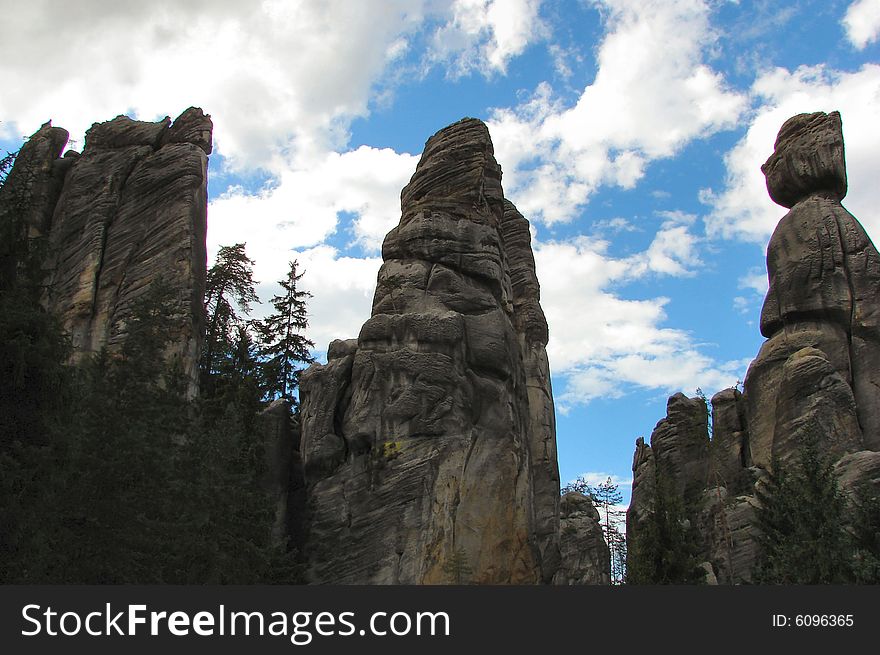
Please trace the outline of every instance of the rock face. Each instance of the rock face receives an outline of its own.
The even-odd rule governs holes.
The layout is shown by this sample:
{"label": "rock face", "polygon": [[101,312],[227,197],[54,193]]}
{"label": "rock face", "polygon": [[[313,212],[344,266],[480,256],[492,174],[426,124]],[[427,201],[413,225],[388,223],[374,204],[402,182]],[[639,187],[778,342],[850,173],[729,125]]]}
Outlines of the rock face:
{"label": "rock face", "polygon": [[[846,489],[864,480],[876,484],[880,443],[880,255],[860,224],[841,204],[847,188],[840,114],[819,113],[796,115],[782,125],[773,153],[762,167],[771,199],[791,210],[780,221],[769,242],[767,254],[769,289],[761,314],[761,332],[767,339],[747,373],[742,394],[735,390],[723,390],[712,399],[713,426],[711,443],[696,419],[673,418],[672,403],[685,406],[679,394],[670,399],[669,423],[673,423],[675,438],[659,423],[649,446],[638,442],[634,464],[634,487],[627,525],[635,529],[650,503],[650,492],[642,483],[656,462],[664,462],[702,535],[707,569],[720,583],[748,581],[756,553],[754,521],[754,484],[775,465],[784,466],[794,457],[805,439],[816,439],[822,451],[837,460],[842,484]],[[691,438],[680,438],[686,424],[695,430]],[[708,468],[704,450],[697,443],[708,444]],[[700,491],[701,472],[709,472]]]}
{"label": "rock face", "polygon": [[308,536],[304,549],[311,583],[443,583],[451,580],[450,563],[465,561],[473,583],[550,583],[559,567],[559,491],[553,403],[546,352],[547,326],[540,304],[527,222],[503,196],[500,171],[486,125],[476,119],[464,119],[431,136],[410,183],[401,192],[401,222],[386,235],[371,316],[356,339],[331,343],[326,365],[312,365],[301,377],[302,451],[309,503]]}
{"label": "rock face", "polygon": [[561,565],[553,579],[554,584],[563,585],[610,585],[610,552],[605,542],[600,524],[600,515],[589,498],[577,492],[569,492],[562,497],[560,505],[560,537]]}
{"label": "rock face", "polygon": [[176,293],[178,335],[169,354],[179,355],[192,382],[190,393],[196,393],[198,356],[202,337],[204,283],[206,267],[207,158],[211,151],[212,120],[199,109],[189,108],[173,124],[169,117],[155,123],[135,121],[124,116],[93,125],[86,135],[84,152],[59,156],[67,140],[67,131],[45,124],[23,147],[4,190],[1,206],[23,212],[32,235],[48,237],[50,258],[47,263],[49,288],[47,302],[70,334],[75,354],[80,357],[105,347],[116,349],[125,338],[132,305],[152,281],[162,276]]}
{"label": "rock face", "polygon": [[290,401],[282,398],[273,401],[259,415],[260,433],[263,437],[264,463],[263,488],[274,501],[275,513],[271,531],[272,544],[282,548],[290,542],[298,543],[303,536],[290,528],[297,525],[295,518],[301,514],[304,509],[304,484],[301,473],[302,468],[299,427],[292,415]]}

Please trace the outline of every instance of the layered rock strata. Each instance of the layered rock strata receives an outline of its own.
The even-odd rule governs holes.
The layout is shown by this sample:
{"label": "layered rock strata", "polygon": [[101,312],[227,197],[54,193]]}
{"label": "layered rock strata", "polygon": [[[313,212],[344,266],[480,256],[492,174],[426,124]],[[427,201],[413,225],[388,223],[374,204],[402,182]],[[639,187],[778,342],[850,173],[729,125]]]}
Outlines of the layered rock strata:
{"label": "layered rock strata", "polygon": [[458,578],[453,568],[466,569],[470,583],[550,583],[559,567],[559,490],[553,403],[546,352],[547,326],[540,304],[527,220],[502,196],[501,173],[486,126],[476,119],[463,119],[429,138],[413,177],[401,194],[402,219],[385,238],[371,318],[364,324],[357,339],[331,342],[326,365],[312,365],[301,377],[302,453],[309,501],[308,534],[304,549],[311,583],[446,583]]}
{"label": "layered rock strata", "polygon": [[212,122],[200,109],[189,108],[172,123],[169,117],[155,123],[136,121],[122,115],[108,122],[94,124],[87,132],[82,155],[71,151],[59,158],[68,138],[67,131],[45,124],[23,146],[0,199],[0,212],[13,210],[24,216],[31,236],[45,236],[49,244],[47,306],[57,314],[70,335],[77,358],[105,347],[114,350],[124,341],[132,305],[152,281],[162,276],[174,291],[176,336],[169,354],[179,356],[192,382],[190,392],[195,394],[199,351],[202,338],[204,281],[206,268],[207,161],[211,150]]}
{"label": "layered rock strata", "polygon": [[[774,466],[787,466],[805,439],[816,440],[822,452],[836,460],[842,486],[847,489],[863,481],[878,484],[880,452],[880,362],[880,256],[861,224],[840,204],[847,191],[843,137],[839,113],[818,113],[796,115],[782,125],[773,153],[762,167],[771,199],[789,209],[772,234],[767,253],[769,288],[761,314],[761,332],[767,339],[749,368],[741,394],[733,389],[720,392],[712,399],[713,425],[711,442],[705,430],[697,430],[688,438],[673,442],[660,421],[649,446],[639,442],[634,460],[634,490],[628,519],[631,537],[650,506],[651,492],[641,481],[649,478],[661,461],[700,528],[708,569],[719,582],[748,581],[756,553],[754,519],[755,485]],[[669,419],[679,432],[690,434],[691,427],[705,422],[706,408],[698,398],[688,412],[690,418],[674,417],[675,407],[684,406],[680,394],[670,399]]]}

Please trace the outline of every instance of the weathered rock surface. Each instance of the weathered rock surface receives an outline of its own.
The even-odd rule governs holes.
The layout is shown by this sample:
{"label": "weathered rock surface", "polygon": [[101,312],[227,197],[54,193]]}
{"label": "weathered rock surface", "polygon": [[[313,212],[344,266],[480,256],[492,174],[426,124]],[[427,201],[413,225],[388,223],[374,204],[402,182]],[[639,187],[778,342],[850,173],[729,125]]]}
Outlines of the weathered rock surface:
{"label": "weathered rock surface", "polygon": [[[838,112],[795,115],[782,126],[772,155],[762,167],[771,199],[791,210],[781,219],[769,242],[767,256],[769,288],[761,314],[761,332],[767,339],[748,371],[741,396],[736,390],[726,390],[713,397],[713,434],[709,452],[709,473],[700,502],[689,508],[701,531],[706,559],[717,582],[748,582],[756,553],[754,521],[755,484],[775,463],[784,467],[798,452],[805,439],[816,440],[821,451],[836,460],[842,487],[850,489],[863,480],[875,485],[880,477],[880,290],[880,255],[858,221],[840,204],[847,191],[843,137]],[[650,447],[638,441],[634,463],[634,486],[628,519],[637,524],[649,504],[651,490],[643,482],[656,462],[665,459],[684,500],[694,499],[693,491],[699,487],[694,474],[705,469],[705,457],[696,437],[680,439],[680,420],[653,435]],[[662,459],[655,440],[667,445]],[[694,435],[704,427],[693,425]]]}
{"label": "weathered rock surface", "polygon": [[262,486],[274,501],[275,514],[271,530],[271,540],[274,545],[284,547],[291,541],[297,544],[302,535],[296,532],[291,533],[291,526],[297,526],[296,518],[303,511],[305,504],[305,493],[300,448],[300,433],[298,424],[291,414],[290,401],[282,398],[272,402],[258,415],[264,453],[264,466]]}
{"label": "weathered rock surface", "polygon": [[725,389],[716,394],[711,398],[712,416],[712,437],[709,447],[710,459],[708,484],[733,489],[739,489],[743,480],[742,472],[750,461],[749,445],[746,427],[745,406],[740,392],[736,389]]}
{"label": "weathered rock surface", "polygon": [[540,306],[527,222],[503,196],[500,171],[486,125],[476,119],[463,119],[429,138],[415,173],[401,195],[402,220],[385,238],[371,318],[364,324],[357,339],[331,343],[327,365],[314,365],[301,376],[302,449],[310,507],[305,554],[311,583],[442,583],[450,581],[449,563],[464,556],[473,583],[550,583],[559,567],[559,489],[552,394],[546,355],[547,327]]}
{"label": "weathered rock surface", "polygon": [[21,147],[15,163],[0,191],[0,223],[9,223],[13,212],[22,217],[32,236],[46,234],[66,173],[75,160],[76,155],[66,158],[60,158],[69,137],[68,132],[47,122]]}
{"label": "weathered rock surface", "polygon": [[[105,123],[95,123],[87,133],[83,154],[70,153],[59,160],[68,133],[47,123],[23,146],[3,193],[25,199],[24,206],[15,205],[16,211],[23,211],[32,234],[47,236],[50,248],[48,306],[57,313],[70,335],[77,358],[105,347],[116,349],[124,341],[132,305],[152,281],[162,276],[175,292],[177,333],[168,355],[179,355],[192,382],[190,392],[195,394],[199,351],[202,337],[204,280],[206,268],[207,155],[211,149],[211,119],[199,109],[189,108],[173,124],[169,117],[155,123],[135,121],[122,115]],[[0,207],[8,208],[13,205],[3,198]]]}
{"label": "weathered rock surface", "polygon": [[659,421],[651,435],[651,447],[654,453],[655,465],[660,467],[673,482],[678,492],[687,499],[693,498],[701,493],[707,482],[709,465],[708,410],[703,398],[689,398],[680,392],[669,398],[667,405],[667,417]]}
{"label": "weathered rock surface", "polygon": [[880,490],[880,451],[860,451],[845,455],[835,464],[835,471],[838,476],[841,488],[848,492],[854,492],[859,485],[864,484],[870,485],[875,489]]}
{"label": "weathered rock surface", "polygon": [[589,498],[577,492],[569,492],[562,497],[560,504],[560,538],[561,564],[553,579],[554,584],[563,585],[610,585],[610,552],[604,540],[598,511]]}
{"label": "weathered rock surface", "polygon": [[756,526],[756,509],[759,503],[754,495],[731,496],[726,487],[715,487],[706,490],[696,520],[705,544],[704,549],[706,559],[704,566],[710,574],[706,576],[709,584],[737,584],[750,582],[758,549],[757,540],[759,532]]}
{"label": "weathered rock surface", "polygon": [[[840,203],[847,189],[841,119],[837,112],[828,113],[801,114],[784,122],[772,155],[763,166],[771,198],[791,210],[781,219],[768,245],[767,264],[770,285],[761,316],[761,332],[769,339],[750,368],[743,388],[749,407],[749,432],[753,462],[767,468],[774,453],[785,457],[785,448],[778,444],[790,436],[784,423],[794,411],[782,396],[784,368],[792,355],[806,347],[818,349],[853,393],[859,429],[847,438],[872,450],[880,449],[880,270],[880,255],[858,221]],[[852,409],[847,398],[841,398],[840,412],[847,414]],[[779,404],[779,416],[766,409]],[[852,442],[845,449],[859,448]]]}

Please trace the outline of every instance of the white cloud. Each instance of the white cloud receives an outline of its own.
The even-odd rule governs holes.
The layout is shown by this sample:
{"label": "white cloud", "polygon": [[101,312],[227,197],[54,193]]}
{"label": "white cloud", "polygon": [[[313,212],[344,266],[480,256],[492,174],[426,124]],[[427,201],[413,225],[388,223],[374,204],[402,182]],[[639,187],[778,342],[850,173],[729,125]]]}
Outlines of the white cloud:
{"label": "white cloud", "polygon": [[[645,252],[619,259],[607,255],[608,242],[581,236],[570,242],[534,242],[537,272],[541,283],[542,304],[550,326],[549,356],[554,379],[563,382],[557,388],[557,409],[564,414],[574,406],[600,397],[619,398],[635,387],[671,391],[701,387],[708,392],[730,386],[744,374],[746,362],[717,362],[702,352],[689,332],[662,326],[666,320],[664,307],[670,302],[668,298],[626,299],[613,290],[615,286],[649,274],[683,274],[675,267],[657,266],[650,247]],[[661,235],[672,229],[668,225],[657,233]]]}
{"label": "white cloud", "polygon": [[[309,326],[304,334],[313,341],[318,352],[325,352],[330,342],[336,339],[356,338],[363,323],[370,317],[373,296],[381,258],[358,258],[341,256],[337,249],[321,244],[313,248],[290,252],[290,258],[297,260],[304,274],[300,284],[302,289],[311,293],[313,297],[307,300]],[[258,287],[259,296],[266,300],[281,290],[276,284],[265,284]],[[264,313],[271,309],[264,306],[260,309]]]}
{"label": "white cloud", "polygon": [[595,487],[606,482],[610,478],[612,483],[620,487],[631,487],[633,479],[630,477],[625,478],[615,474],[603,471],[588,471],[581,474],[574,479],[569,481],[570,484],[581,478],[590,486]]}
{"label": "white cloud", "polygon": [[428,58],[429,63],[444,62],[450,65],[450,73],[454,76],[463,75],[475,70],[486,74],[505,73],[509,60],[523,52],[527,46],[546,35],[546,27],[539,16],[541,0],[454,0],[451,7],[451,19],[434,33]]}
{"label": "white cloud", "polygon": [[742,296],[737,296],[733,298],[733,306],[734,310],[741,314],[747,314],[751,310],[752,304],[752,300]]}
{"label": "white cloud", "polygon": [[631,188],[641,179],[648,164],[654,159],[673,156],[689,141],[734,125],[745,106],[744,96],[727,88],[722,76],[703,63],[704,55],[716,38],[710,25],[708,3],[696,0],[596,0],[609,29],[597,52],[598,71],[594,82],[585,88],[575,107],[562,107],[547,83],[540,84],[531,98],[518,107],[496,109],[489,120],[498,159],[505,164],[505,189],[525,214],[545,223],[570,220],[601,184]]}
{"label": "white cloud", "polygon": [[257,4],[231,0],[182,2],[159,0],[148,3],[132,0],[84,0],[74,3],[0,1],[0,13],[10,28],[0,44],[0,87],[17,91],[0,96],[0,119],[16,121],[22,131],[35,129],[49,117],[78,137],[93,122],[131,111],[145,120],[178,113],[190,105],[200,106],[214,118],[217,150],[238,165],[270,167],[295,155],[308,156],[345,145],[349,120],[366,114],[369,95],[403,36],[417,28],[423,20],[423,0],[391,0],[380,3],[339,1],[293,3],[276,0]]}
{"label": "white cloud", "polygon": [[876,210],[880,203],[880,187],[875,183],[880,176],[880,131],[876,128],[880,110],[880,66],[871,63],[850,74],[821,66],[811,67],[803,66],[792,72],[782,68],[765,71],[752,85],[752,94],[757,103],[747,133],[725,157],[727,172],[725,188],[718,192],[706,189],[701,198],[712,208],[706,219],[707,231],[711,235],[766,243],[777,222],[788,211],[770,201],[760,166],[772,152],[777,133],[784,121],[797,113],[840,110],[842,119],[846,154],[849,192],[843,203],[863,224],[870,234],[880,236],[880,217]]}
{"label": "white cloud", "polygon": [[766,294],[769,288],[769,284],[767,271],[763,268],[756,267],[749,270],[748,274],[741,276],[738,280],[738,288],[743,289],[750,289],[763,298]]}
{"label": "white cloud", "polygon": [[621,217],[613,217],[615,218],[605,219],[593,222],[591,227],[596,233],[600,234],[607,232],[614,234],[625,232],[633,232],[637,230],[628,219]]}
{"label": "white cloud", "polygon": [[696,216],[677,211],[658,212],[666,218],[645,253],[631,258],[632,264],[630,275],[637,275],[648,272],[677,276],[694,276],[694,268],[703,265],[697,252],[700,239],[689,231],[689,226],[695,222]]}
{"label": "white cloud", "polygon": [[876,41],[880,32],[880,0],[856,0],[849,7],[842,21],[848,38],[855,48],[862,50],[870,43]]}
{"label": "white cloud", "polygon": [[370,252],[378,252],[383,237],[398,221],[400,216],[399,191],[408,180],[417,163],[416,156],[362,146],[355,150],[342,153],[329,152],[307,169],[290,169],[279,174],[272,185],[251,194],[242,188],[232,188],[210,203],[209,210],[208,251],[211,262],[219,246],[246,241],[248,255],[255,260],[255,277],[262,282],[274,281],[284,276],[293,249],[312,247],[321,243],[337,230],[339,212],[355,213],[352,238]]}

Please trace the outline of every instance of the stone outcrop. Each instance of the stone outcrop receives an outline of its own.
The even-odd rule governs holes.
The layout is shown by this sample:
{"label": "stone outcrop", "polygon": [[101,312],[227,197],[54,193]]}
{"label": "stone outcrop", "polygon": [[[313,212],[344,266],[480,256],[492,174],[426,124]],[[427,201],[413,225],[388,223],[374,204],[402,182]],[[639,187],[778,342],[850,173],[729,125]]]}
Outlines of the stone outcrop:
{"label": "stone outcrop", "polygon": [[301,377],[302,452],[309,505],[305,551],[309,580],[314,583],[449,583],[452,562],[465,563],[472,583],[548,583],[559,569],[559,489],[553,403],[546,352],[547,326],[540,304],[527,220],[502,196],[501,173],[486,126],[476,119],[465,119],[438,132],[428,142],[413,177],[401,194],[402,219],[385,237],[371,316],[355,339],[330,343],[327,365],[312,365]]}
{"label": "stone outcrop", "polygon": [[189,108],[172,123],[169,117],[155,123],[136,121],[122,115],[108,122],[94,124],[87,132],[82,155],[70,151],[60,158],[68,132],[45,123],[23,146],[0,199],[0,212],[12,210],[24,215],[31,236],[45,236],[49,243],[47,306],[57,314],[70,335],[77,358],[105,347],[114,350],[124,341],[132,305],[152,281],[162,276],[174,291],[176,335],[169,355],[179,355],[192,382],[190,392],[195,394],[203,318],[203,299],[206,264],[207,158],[211,151],[212,120],[199,109]]}
{"label": "stone outcrop", "polygon": [[554,577],[553,582],[558,585],[610,585],[610,552],[603,536],[599,512],[588,497],[576,492],[569,492],[562,497],[560,505],[560,531],[559,544],[561,555],[561,564]]}
{"label": "stone outcrop", "polygon": [[762,167],[771,199],[791,210],[781,219],[770,240],[767,253],[769,288],[761,314],[761,332],[767,339],[749,368],[741,393],[730,388],[712,398],[712,439],[705,433],[704,409],[691,409],[695,416],[674,418],[673,405],[688,407],[679,394],[670,399],[669,417],[653,433],[650,447],[639,440],[634,461],[634,486],[628,520],[630,537],[648,510],[652,491],[644,483],[662,463],[699,528],[709,578],[723,583],[749,581],[756,553],[754,515],[756,505],[755,484],[775,466],[786,466],[798,452],[804,440],[815,440],[822,452],[836,461],[843,489],[850,489],[861,482],[878,483],[880,436],[880,256],[862,226],[841,204],[847,188],[840,114],[800,114],[783,123],[773,153]]}

